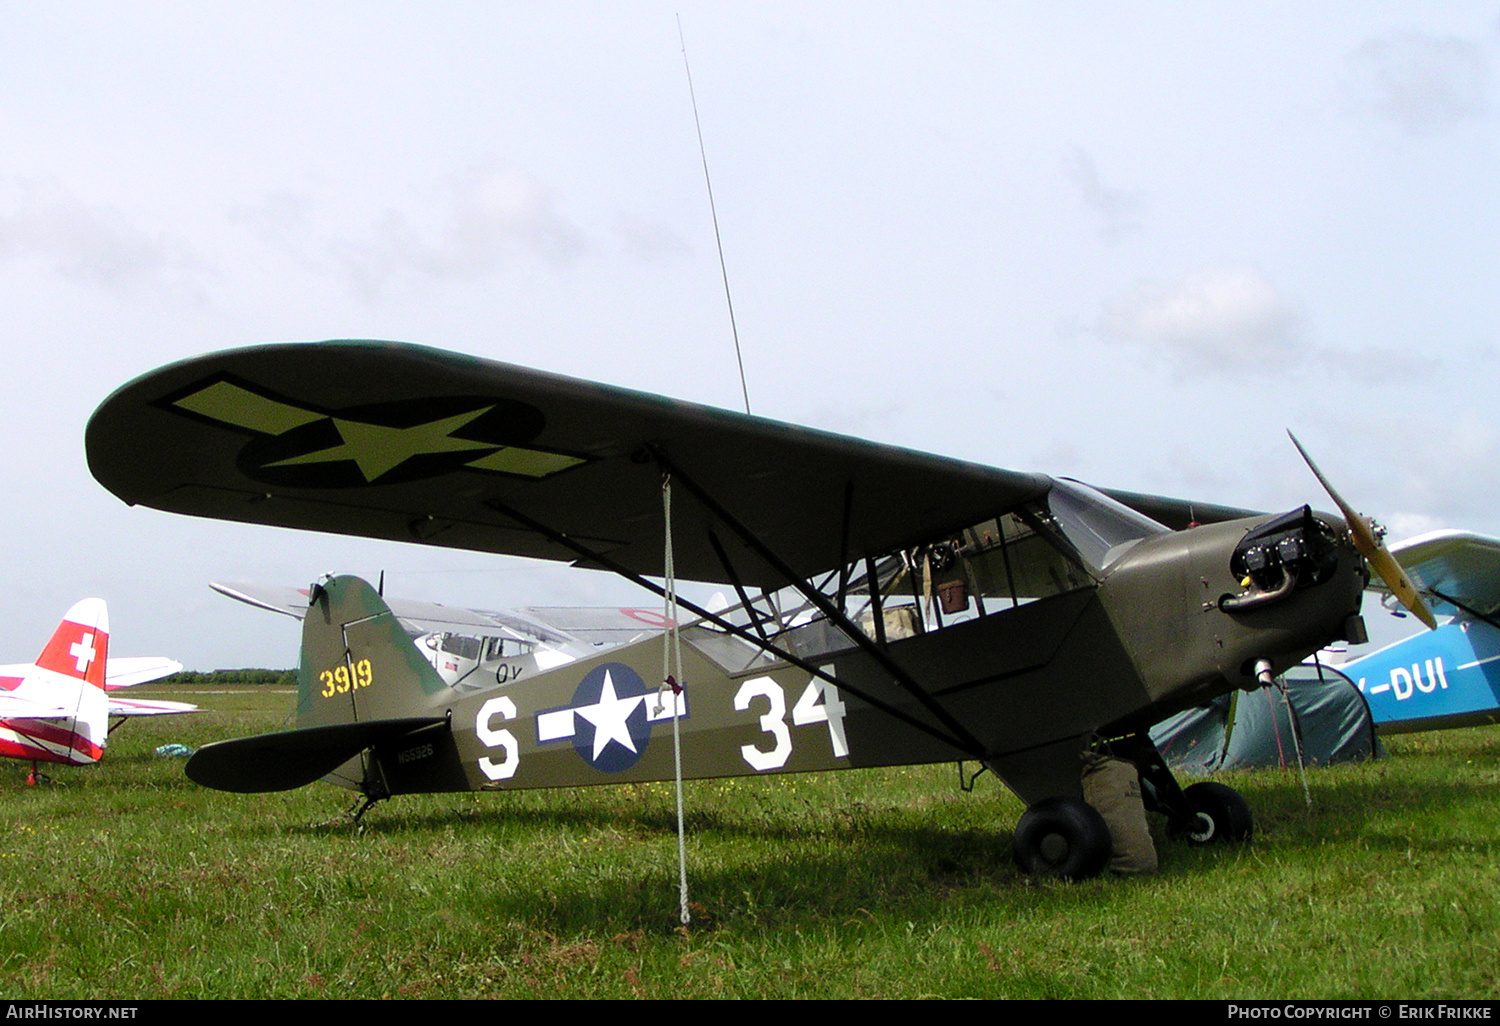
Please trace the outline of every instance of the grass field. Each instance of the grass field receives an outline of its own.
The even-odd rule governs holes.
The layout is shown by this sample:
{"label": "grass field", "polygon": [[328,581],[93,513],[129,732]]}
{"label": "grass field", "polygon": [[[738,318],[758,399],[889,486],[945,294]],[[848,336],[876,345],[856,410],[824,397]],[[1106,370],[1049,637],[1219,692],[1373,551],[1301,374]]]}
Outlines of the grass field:
{"label": "grass field", "polygon": [[964,795],[951,765],[696,784],[687,790],[692,927],[678,927],[673,802],[669,784],[485,795],[403,797],[377,806],[358,835],[344,817],[352,796],[324,784],[281,795],[239,796],[204,790],[183,778],[181,760],[155,758],[153,748],[172,740],[192,745],[280,726],[291,696],[265,687],[199,692],[158,688],[155,695],[199,702],[209,713],[126,724],[98,767],[54,769],[51,785],[26,788],[24,763],[0,763],[0,994],[6,998],[533,997],[1495,998],[1500,985],[1500,728],[1394,738],[1386,761],[1312,773],[1312,812],[1295,774],[1261,772],[1222,777],[1245,793],[1257,816],[1257,839],[1241,849],[1195,850],[1159,839],[1163,871],[1155,878],[1066,884],[1023,879],[1009,862],[1008,835],[1022,807],[989,777]]}

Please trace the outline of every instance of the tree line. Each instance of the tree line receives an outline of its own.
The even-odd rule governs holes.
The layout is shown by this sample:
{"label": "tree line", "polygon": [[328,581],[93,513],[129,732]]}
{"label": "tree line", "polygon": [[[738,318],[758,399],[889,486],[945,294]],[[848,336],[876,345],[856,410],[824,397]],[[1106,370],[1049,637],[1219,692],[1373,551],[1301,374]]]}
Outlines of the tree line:
{"label": "tree line", "polygon": [[157,683],[169,685],[173,684],[248,685],[275,685],[295,687],[297,670],[293,669],[280,670],[276,669],[243,668],[239,669],[222,669],[211,671],[182,671],[163,678]]}

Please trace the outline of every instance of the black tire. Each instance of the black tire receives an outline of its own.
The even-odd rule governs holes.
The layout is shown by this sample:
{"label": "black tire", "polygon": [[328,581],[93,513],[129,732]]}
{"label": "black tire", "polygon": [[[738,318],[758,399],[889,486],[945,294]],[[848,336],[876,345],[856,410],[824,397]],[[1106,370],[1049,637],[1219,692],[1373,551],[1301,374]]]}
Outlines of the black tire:
{"label": "black tire", "polygon": [[1050,798],[1032,805],[1021,817],[1014,834],[1014,855],[1019,868],[1028,875],[1051,876],[1073,881],[1092,879],[1104,870],[1111,855],[1111,838],[1105,821],[1095,809],[1076,798]]}
{"label": "black tire", "polygon": [[1194,816],[1194,822],[1181,829],[1180,833],[1190,844],[1199,845],[1226,843],[1241,843],[1249,840],[1253,832],[1253,818],[1249,805],[1237,791],[1225,785],[1213,782],[1200,782],[1185,789],[1183,793]]}

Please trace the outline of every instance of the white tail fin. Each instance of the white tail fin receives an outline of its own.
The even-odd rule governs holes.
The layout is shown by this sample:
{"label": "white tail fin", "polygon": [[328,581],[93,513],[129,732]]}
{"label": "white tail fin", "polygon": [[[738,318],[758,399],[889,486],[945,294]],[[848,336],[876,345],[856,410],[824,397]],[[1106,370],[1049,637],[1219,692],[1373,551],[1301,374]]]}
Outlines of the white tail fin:
{"label": "white tail fin", "polygon": [[73,723],[60,725],[45,739],[62,761],[78,764],[97,762],[103,753],[108,736],[108,699],[104,690],[109,632],[107,608],[103,599],[89,598],[76,603],[63,618],[35,663],[38,668],[69,679],[70,688],[53,678],[57,690],[70,692],[63,696],[73,711]]}
{"label": "white tail fin", "polygon": [[103,689],[107,657],[108,619],[106,604],[102,599],[91,598],[79,601],[66,614],[36,662],[39,667],[92,683],[96,687]]}

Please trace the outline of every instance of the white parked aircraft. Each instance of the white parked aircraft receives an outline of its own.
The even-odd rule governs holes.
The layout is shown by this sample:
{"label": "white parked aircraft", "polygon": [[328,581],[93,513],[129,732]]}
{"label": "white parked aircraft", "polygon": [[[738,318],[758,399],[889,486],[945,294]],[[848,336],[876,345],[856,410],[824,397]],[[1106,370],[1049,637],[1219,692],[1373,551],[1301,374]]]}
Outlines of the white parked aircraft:
{"label": "white parked aircraft", "polygon": [[161,678],[183,668],[174,660],[158,657],[108,659],[108,611],[103,599],[89,598],[76,603],[66,614],[35,663],[0,666],[0,756],[25,760],[33,764],[27,782],[35,784],[40,761],[85,766],[102,758],[111,726],[110,719],[192,712],[197,707],[188,703],[116,698],[107,692]]}

